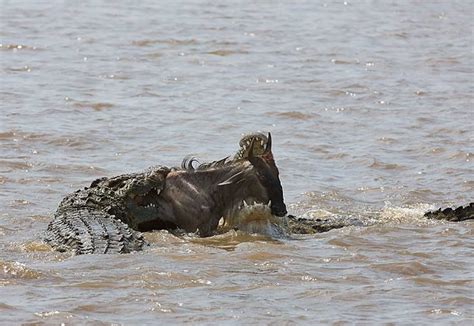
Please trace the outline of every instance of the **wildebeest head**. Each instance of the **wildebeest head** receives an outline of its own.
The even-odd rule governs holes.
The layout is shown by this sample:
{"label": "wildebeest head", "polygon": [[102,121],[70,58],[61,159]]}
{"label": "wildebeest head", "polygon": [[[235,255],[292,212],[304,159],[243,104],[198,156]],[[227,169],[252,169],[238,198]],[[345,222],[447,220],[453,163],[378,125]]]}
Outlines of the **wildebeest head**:
{"label": "wildebeest head", "polygon": [[254,155],[254,139],[251,143],[245,156],[256,170],[256,175],[259,181],[265,190],[271,202],[270,206],[272,214],[279,216],[285,216],[287,213],[286,206],[284,202],[282,186],[279,177],[279,171],[275,163],[271,149],[272,143],[271,135],[269,132],[266,147],[262,155]]}

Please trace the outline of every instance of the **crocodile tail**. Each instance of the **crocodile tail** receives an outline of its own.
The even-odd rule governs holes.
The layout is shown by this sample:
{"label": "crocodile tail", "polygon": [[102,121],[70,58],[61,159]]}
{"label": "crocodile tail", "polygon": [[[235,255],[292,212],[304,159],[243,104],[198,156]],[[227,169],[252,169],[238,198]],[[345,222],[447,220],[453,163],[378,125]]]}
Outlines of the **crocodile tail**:
{"label": "crocodile tail", "polygon": [[444,220],[453,221],[462,221],[472,219],[474,219],[474,202],[472,202],[465,206],[460,206],[454,209],[452,208],[439,209],[435,211],[430,211],[424,214],[425,217],[432,219]]}
{"label": "crocodile tail", "polygon": [[108,253],[126,253],[141,250],[145,242],[141,233],[131,229],[125,224],[113,216],[100,211],[84,208],[85,209],[61,211],[56,214],[54,220],[50,222],[46,232],[45,240],[57,250],[62,251],[72,250],[77,254]]}

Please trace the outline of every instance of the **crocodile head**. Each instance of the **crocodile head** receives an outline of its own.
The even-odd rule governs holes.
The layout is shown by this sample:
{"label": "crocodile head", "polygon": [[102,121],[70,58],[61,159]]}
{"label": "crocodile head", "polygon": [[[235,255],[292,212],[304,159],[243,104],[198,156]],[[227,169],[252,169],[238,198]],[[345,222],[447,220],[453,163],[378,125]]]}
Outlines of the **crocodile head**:
{"label": "crocodile head", "polygon": [[249,150],[252,143],[253,151],[253,155],[260,156],[264,153],[267,146],[268,140],[268,136],[260,132],[255,132],[243,135],[239,142],[240,148],[234,156],[234,160],[245,159],[249,157]]}
{"label": "crocodile head", "polygon": [[161,166],[157,166],[140,173],[126,174],[110,178],[103,178],[95,180],[90,187],[89,193],[94,193],[99,195],[87,204],[87,206],[94,206],[112,215],[116,216],[134,228],[136,228],[136,221],[143,220],[150,220],[155,217],[157,211],[155,205],[157,199],[165,186],[165,179],[171,169]]}
{"label": "crocodile head", "polygon": [[122,188],[123,193],[126,197],[125,201],[128,209],[128,217],[132,226],[137,226],[138,220],[142,224],[155,219],[158,212],[157,202],[162,192],[166,186],[166,177],[172,171],[169,168],[161,166],[157,167],[151,168],[144,172],[137,178],[132,178],[125,183]]}

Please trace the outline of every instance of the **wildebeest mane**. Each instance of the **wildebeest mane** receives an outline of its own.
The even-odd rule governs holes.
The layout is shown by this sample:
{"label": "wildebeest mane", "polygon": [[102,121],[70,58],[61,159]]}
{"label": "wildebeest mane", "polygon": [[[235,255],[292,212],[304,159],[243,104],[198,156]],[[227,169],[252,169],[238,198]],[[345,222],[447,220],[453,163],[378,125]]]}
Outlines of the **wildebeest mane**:
{"label": "wildebeest mane", "polygon": [[[230,159],[230,155],[222,159],[210,162],[200,163],[199,162],[194,156],[186,156],[183,160],[181,164],[181,168],[187,171],[199,171],[222,167],[230,165],[236,162],[235,161],[235,160]],[[195,163],[199,163],[198,164],[197,166],[192,165]]]}

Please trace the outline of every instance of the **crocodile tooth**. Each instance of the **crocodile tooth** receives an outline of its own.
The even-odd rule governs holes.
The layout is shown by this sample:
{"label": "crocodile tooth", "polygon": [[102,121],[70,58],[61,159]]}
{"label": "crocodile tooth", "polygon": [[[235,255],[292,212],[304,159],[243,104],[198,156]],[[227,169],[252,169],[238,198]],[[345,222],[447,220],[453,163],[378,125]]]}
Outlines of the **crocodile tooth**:
{"label": "crocodile tooth", "polygon": [[264,143],[263,139],[262,141],[261,139],[260,143],[263,148]]}
{"label": "crocodile tooth", "polygon": [[157,196],[158,195],[160,195],[161,191],[161,189],[156,189]]}
{"label": "crocodile tooth", "polygon": [[271,205],[271,201],[270,199],[267,205],[268,206],[270,207]]}
{"label": "crocodile tooth", "polygon": [[248,207],[249,206],[247,202],[244,200],[243,199],[244,207]]}

